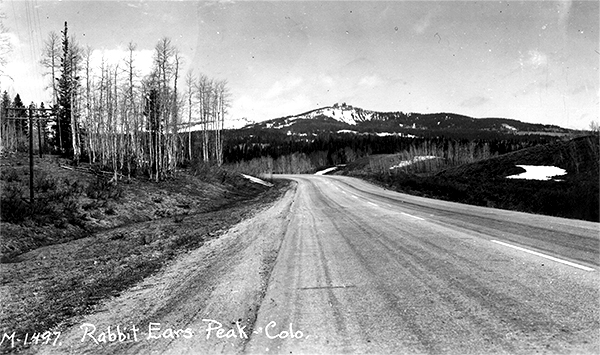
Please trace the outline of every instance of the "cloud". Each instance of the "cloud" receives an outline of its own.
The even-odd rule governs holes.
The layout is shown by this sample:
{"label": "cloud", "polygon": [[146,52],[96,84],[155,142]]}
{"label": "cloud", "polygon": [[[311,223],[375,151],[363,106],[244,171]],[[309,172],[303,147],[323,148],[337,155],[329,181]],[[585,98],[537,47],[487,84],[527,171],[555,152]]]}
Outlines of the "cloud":
{"label": "cloud", "polygon": [[0,87],[3,92],[5,90],[12,95],[19,93],[24,102],[27,104],[31,102],[41,102],[44,98],[44,93],[46,81],[43,73],[43,69],[39,62],[39,57],[31,58],[31,51],[26,42],[22,42],[18,35],[13,32],[6,32],[1,36],[7,46],[1,55],[5,55],[5,62],[0,67]]}
{"label": "cloud", "polygon": [[585,92],[587,93],[589,90],[587,83],[582,85],[578,86],[571,89],[569,92],[572,95],[576,95]]}
{"label": "cloud", "polygon": [[542,90],[547,90],[551,87],[554,86],[555,82],[554,80],[550,80],[540,81],[534,80],[534,81],[530,83],[520,91],[514,94],[516,95],[514,96],[521,95],[525,95],[529,94],[533,92],[538,92]]}
{"label": "cloud", "polygon": [[379,76],[375,75],[368,75],[370,76],[365,76],[361,78],[359,82],[359,86],[372,87],[378,86],[384,83],[384,82]]}
{"label": "cloud", "polygon": [[536,50],[532,50],[528,52],[529,56],[529,60],[528,61],[530,65],[536,68],[547,64],[548,59],[547,55],[542,52]]}
{"label": "cloud", "polygon": [[300,77],[296,77],[284,81],[280,80],[276,81],[267,92],[265,95],[265,98],[270,99],[280,96],[282,94],[287,93],[298,87],[303,83],[303,79]]}
{"label": "cloud", "polygon": [[529,50],[526,57],[521,54],[519,59],[519,63],[522,69],[530,68],[537,69],[548,64],[548,56],[544,53],[540,51],[536,50]]}
{"label": "cloud", "polygon": [[460,106],[465,107],[477,107],[483,105],[488,102],[490,101],[490,99],[482,96],[475,96],[463,101],[460,105]]}
{"label": "cloud", "polygon": [[430,26],[432,18],[434,17],[434,13],[433,12],[429,12],[426,14],[417,21],[418,22],[413,25],[413,31],[417,33],[417,34],[421,34],[425,32],[428,27]]}
{"label": "cloud", "polygon": [[292,114],[304,112],[314,106],[314,103],[306,96],[302,94],[298,94],[287,97],[263,98],[250,95],[244,95],[233,101],[230,111],[230,117],[234,120],[238,120],[243,117],[246,117],[252,121],[258,122],[270,119],[286,116]]}
{"label": "cloud", "polygon": [[332,76],[326,75],[324,75],[319,77],[319,80],[321,84],[327,87],[331,87],[334,86],[335,82],[335,81]]}
{"label": "cloud", "polygon": [[210,0],[208,1],[204,1],[200,3],[200,6],[203,7],[222,6],[224,6],[234,4],[237,2],[234,0]]}
{"label": "cloud", "polygon": [[[116,49],[93,50],[90,59],[90,65],[93,70],[100,68],[102,64],[102,60],[104,59],[106,65],[114,66],[118,65],[122,68],[126,67],[125,61],[129,59],[129,51],[121,48],[114,48]],[[133,53],[133,62],[134,70],[138,72],[138,74],[143,76],[148,74],[151,72],[153,64],[153,59],[154,51],[149,49],[144,50],[135,50]]]}
{"label": "cloud", "polygon": [[562,0],[564,1],[559,1],[558,6],[557,12],[558,14],[558,23],[561,28],[566,28],[572,4],[572,0]]}

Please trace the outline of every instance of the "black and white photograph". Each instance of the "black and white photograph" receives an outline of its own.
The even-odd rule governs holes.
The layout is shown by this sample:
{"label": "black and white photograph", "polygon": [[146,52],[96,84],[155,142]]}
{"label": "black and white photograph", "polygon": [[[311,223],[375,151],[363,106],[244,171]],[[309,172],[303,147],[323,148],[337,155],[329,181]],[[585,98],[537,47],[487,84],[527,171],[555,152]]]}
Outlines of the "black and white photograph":
{"label": "black and white photograph", "polygon": [[332,1],[0,0],[0,354],[506,354],[600,354],[600,3],[596,0],[494,0]]}

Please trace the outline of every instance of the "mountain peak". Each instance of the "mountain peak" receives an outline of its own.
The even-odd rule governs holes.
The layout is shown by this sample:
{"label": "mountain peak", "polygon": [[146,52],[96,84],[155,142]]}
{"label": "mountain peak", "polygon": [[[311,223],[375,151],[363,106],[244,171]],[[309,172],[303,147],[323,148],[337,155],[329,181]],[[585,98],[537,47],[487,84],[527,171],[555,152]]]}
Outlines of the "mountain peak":
{"label": "mountain peak", "polygon": [[336,103],[331,106],[324,107],[293,116],[286,117],[291,120],[300,119],[312,119],[316,117],[323,116],[351,125],[356,125],[359,123],[371,120],[373,117],[373,112],[348,105],[345,102],[341,104]]}
{"label": "mountain peak", "polygon": [[279,130],[284,128],[288,135],[299,134],[312,134],[316,132],[376,132],[383,134],[394,134],[398,133],[415,135],[422,131],[428,134],[452,134],[452,132],[476,132],[488,134],[494,133],[515,135],[528,134],[553,135],[566,135],[570,130],[555,126],[531,123],[527,123],[512,119],[500,118],[475,118],[463,115],[451,113],[405,113],[401,111],[391,112],[381,112],[363,109],[342,102],[319,108],[299,114],[269,120],[245,126],[248,128],[271,129]]}

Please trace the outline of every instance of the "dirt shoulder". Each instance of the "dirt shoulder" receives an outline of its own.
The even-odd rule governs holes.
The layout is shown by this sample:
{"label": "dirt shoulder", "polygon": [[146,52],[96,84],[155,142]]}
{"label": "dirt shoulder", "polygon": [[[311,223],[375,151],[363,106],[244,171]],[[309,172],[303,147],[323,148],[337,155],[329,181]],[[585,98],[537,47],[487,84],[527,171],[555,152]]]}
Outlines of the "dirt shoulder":
{"label": "dirt shoulder", "polygon": [[[117,354],[154,353],[185,354],[210,353],[234,353],[242,351],[245,341],[244,334],[251,335],[257,312],[265,292],[268,280],[289,220],[289,211],[296,189],[289,189],[283,197],[270,205],[261,207],[252,217],[234,226],[218,238],[212,239],[199,248],[180,256],[161,271],[139,283],[119,296],[104,302],[89,316],[77,318],[73,325],[60,334],[58,345],[41,345],[28,349],[29,353]],[[113,334],[117,334],[117,326],[126,339],[103,342],[99,341],[103,333],[107,336],[109,327]],[[208,334],[206,329],[218,327],[219,323],[224,330],[219,339],[216,330]],[[95,333],[90,333],[95,326]]]}
{"label": "dirt shoulder", "polygon": [[[97,307],[107,300],[114,299],[149,277],[155,277],[182,258],[219,239],[227,230],[278,200],[289,188],[289,184],[278,182],[271,188],[249,182],[235,174],[222,170],[200,172],[202,177],[186,172],[161,183],[153,183],[141,179],[118,183],[119,191],[95,182],[96,177],[80,167],[70,170],[62,167],[64,162],[54,157],[46,157],[36,164],[36,178],[41,175],[44,181],[37,181],[35,186],[49,186],[48,191],[39,188],[36,194],[42,200],[46,194],[49,207],[46,215],[29,216],[18,222],[0,221],[3,260],[0,266],[0,323],[3,334],[0,352],[18,352],[30,347],[30,343],[54,343],[53,331],[60,332],[78,323],[82,316],[102,310]],[[2,158],[2,202],[4,207],[7,187],[18,187],[28,180],[21,163],[14,164]],[[238,251],[216,248],[209,256],[200,258],[208,270],[217,270],[217,263]],[[174,278],[169,276],[159,291],[152,291],[161,299],[171,292]],[[76,183],[83,187],[73,190],[68,188]],[[50,200],[52,196],[60,196],[60,202]],[[40,346],[34,346],[28,352],[40,350]],[[108,188],[98,192],[98,186]],[[119,308],[111,308],[120,314]]]}

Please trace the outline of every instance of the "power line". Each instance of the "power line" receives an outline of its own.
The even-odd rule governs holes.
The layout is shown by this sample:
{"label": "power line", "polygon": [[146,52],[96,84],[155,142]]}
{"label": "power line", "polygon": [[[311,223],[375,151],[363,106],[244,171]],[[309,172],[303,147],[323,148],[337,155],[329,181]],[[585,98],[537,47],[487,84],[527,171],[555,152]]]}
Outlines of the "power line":
{"label": "power line", "polygon": [[[38,68],[39,64],[36,58],[39,58],[39,51],[40,45],[38,39],[39,34],[40,36],[40,31],[37,30],[34,16],[35,12],[34,8],[33,3],[28,0],[26,3],[26,13],[27,19],[30,48],[31,53],[30,62],[32,68]],[[34,95],[41,99],[43,93],[39,88],[34,89]],[[35,76],[35,72],[33,70],[31,75]]]}
{"label": "power line", "polygon": [[[23,41],[27,38],[29,53],[26,55],[22,45],[18,45],[18,55],[20,55],[20,65],[25,64],[25,71],[20,77],[12,78],[13,86],[17,83],[22,84],[22,82],[31,83],[39,82],[40,80],[36,75],[37,71],[36,69],[38,64],[35,60],[40,45],[36,45],[36,32],[40,35],[41,30],[35,32],[33,21],[33,12],[30,1],[25,2],[24,15],[27,26],[26,32],[23,34],[23,29],[19,25],[21,16],[23,13],[19,13],[15,5],[15,1],[11,1],[11,6],[15,25],[16,35],[19,40]],[[20,93],[23,98],[25,94],[35,102],[44,95],[36,85],[21,85],[19,91],[25,91]],[[15,93],[19,93],[16,87],[15,88]]]}

